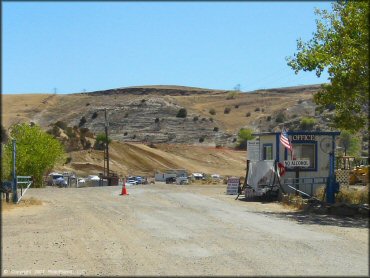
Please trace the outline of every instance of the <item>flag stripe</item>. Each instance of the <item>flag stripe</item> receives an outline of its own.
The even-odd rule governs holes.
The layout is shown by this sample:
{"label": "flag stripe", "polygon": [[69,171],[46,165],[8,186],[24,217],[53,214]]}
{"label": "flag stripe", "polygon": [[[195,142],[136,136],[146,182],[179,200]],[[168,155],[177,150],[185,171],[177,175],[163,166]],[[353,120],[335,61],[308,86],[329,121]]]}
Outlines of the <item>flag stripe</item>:
{"label": "flag stripe", "polygon": [[280,141],[282,144],[283,145],[287,148],[292,151],[292,145],[290,144],[290,140],[289,142],[287,131],[286,133],[285,129],[283,129],[280,137]]}

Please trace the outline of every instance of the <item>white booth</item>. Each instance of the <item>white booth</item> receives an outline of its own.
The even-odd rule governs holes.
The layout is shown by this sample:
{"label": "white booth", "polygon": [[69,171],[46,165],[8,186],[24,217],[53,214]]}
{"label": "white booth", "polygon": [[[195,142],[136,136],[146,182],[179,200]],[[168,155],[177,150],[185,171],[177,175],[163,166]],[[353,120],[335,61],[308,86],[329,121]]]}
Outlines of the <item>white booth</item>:
{"label": "white booth", "polygon": [[307,131],[287,131],[287,135],[293,151],[288,150],[281,142],[281,133],[254,133],[255,139],[248,142],[247,159],[252,163],[255,161],[276,161],[280,167],[280,182],[283,188],[286,193],[291,193],[296,191],[292,187],[310,195],[314,195],[318,187],[325,185],[329,176],[330,163],[329,154],[333,153],[335,162],[336,137],[341,133],[339,132]]}

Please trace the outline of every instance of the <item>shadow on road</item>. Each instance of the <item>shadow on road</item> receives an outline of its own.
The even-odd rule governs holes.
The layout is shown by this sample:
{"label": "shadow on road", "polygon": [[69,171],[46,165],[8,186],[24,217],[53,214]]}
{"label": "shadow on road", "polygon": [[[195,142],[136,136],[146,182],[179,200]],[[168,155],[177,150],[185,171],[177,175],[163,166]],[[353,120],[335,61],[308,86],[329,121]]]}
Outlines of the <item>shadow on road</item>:
{"label": "shadow on road", "polygon": [[309,213],[299,211],[297,212],[261,212],[261,214],[266,214],[275,216],[279,218],[282,218],[294,220],[300,224],[309,224],[324,225],[344,227],[363,228],[369,228],[369,219],[362,217],[346,217],[331,215],[321,215]]}
{"label": "shadow on road", "polygon": [[[323,225],[343,227],[364,228],[369,228],[369,218],[362,216],[342,216],[326,214],[319,214],[303,211],[293,211],[289,212],[256,212],[256,213],[273,216],[279,218],[288,219],[293,220],[300,224]],[[269,202],[262,201],[257,199],[249,200],[242,198],[237,199],[243,202],[255,201],[260,202],[263,204]]]}

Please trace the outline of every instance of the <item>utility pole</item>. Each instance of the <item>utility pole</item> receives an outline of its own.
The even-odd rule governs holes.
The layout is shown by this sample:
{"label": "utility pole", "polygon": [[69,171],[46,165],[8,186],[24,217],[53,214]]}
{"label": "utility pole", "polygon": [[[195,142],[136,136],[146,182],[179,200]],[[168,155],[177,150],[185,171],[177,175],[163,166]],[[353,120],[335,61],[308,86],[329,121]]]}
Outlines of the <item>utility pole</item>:
{"label": "utility pole", "polygon": [[18,201],[17,188],[17,184],[16,167],[16,140],[14,139],[12,140],[13,146],[13,182],[12,186],[13,196],[13,203],[17,203]]}
{"label": "utility pole", "polygon": [[[108,184],[110,183],[109,174],[109,146],[108,129],[109,123],[107,117],[107,109],[105,109],[105,133],[106,139],[104,155],[104,166],[105,166],[106,163],[106,168],[104,167],[104,174],[108,179]],[[105,170],[106,169],[106,173]]]}

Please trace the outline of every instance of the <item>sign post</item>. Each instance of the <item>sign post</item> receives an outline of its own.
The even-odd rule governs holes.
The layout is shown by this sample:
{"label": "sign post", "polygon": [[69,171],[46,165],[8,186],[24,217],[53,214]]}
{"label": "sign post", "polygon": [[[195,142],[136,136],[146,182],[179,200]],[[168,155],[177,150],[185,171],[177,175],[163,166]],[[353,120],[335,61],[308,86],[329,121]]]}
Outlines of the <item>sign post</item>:
{"label": "sign post", "polygon": [[13,144],[13,171],[12,176],[13,174],[13,180],[12,189],[13,193],[12,195],[13,203],[17,203],[18,201],[17,188],[17,184],[16,167],[16,141],[14,138],[12,142]]}

